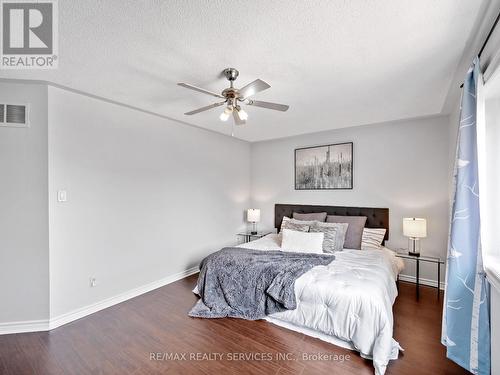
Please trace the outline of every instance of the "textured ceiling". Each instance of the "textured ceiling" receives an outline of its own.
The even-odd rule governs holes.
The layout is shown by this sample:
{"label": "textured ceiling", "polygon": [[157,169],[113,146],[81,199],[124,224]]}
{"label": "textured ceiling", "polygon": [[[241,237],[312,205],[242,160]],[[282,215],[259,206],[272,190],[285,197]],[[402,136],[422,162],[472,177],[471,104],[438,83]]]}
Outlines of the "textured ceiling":
{"label": "textured ceiling", "polygon": [[235,137],[251,141],[262,140],[330,129],[440,113],[454,74],[482,1],[459,0],[396,0],[374,1],[369,0],[289,1],[213,1],[171,0],[167,1],[97,0],[73,1],[59,1],[59,69],[52,71],[0,71],[0,77],[45,80],[160,114],[226,134],[230,133],[230,122],[224,123],[218,119],[221,107],[189,118],[184,112],[212,103],[218,99],[176,86],[176,82],[186,82],[218,92],[228,86],[220,71],[227,67],[235,67],[241,71],[236,87],[260,77],[273,87],[257,95],[255,99],[290,104],[290,110],[284,113],[253,107],[245,108],[249,114],[248,124],[235,130]]}

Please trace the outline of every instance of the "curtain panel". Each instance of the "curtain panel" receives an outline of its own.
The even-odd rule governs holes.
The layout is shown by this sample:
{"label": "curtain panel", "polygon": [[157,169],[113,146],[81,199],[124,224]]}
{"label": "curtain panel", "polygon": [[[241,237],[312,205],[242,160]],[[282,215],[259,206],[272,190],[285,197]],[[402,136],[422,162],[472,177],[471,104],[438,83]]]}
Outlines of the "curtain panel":
{"label": "curtain panel", "polygon": [[474,374],[490,375],[490,346],[489,285],[484,271],[481,250],[478,166],[477,131],[477,110],[478,80],[482,79],[480,70],[479,59],[476,58],[467,73],[464,83],[461,106],[454,179],[455,191],[451,219],[450,235],[447,260],[445,297],[443,308],[443,329],[442,342],[447,348],[447,357]]}

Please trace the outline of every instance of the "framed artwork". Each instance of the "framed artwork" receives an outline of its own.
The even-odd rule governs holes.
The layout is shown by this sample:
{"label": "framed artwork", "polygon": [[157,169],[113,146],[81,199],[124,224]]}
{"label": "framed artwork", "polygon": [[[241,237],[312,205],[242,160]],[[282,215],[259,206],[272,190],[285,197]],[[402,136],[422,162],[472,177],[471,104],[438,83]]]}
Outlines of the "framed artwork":
{"label": "framed artwork", "polygon": [[340,189],[353,189],[353,142],[347,143],[333,144],[313,147],[301,148],[295,150],[295,190],[317,190]]}

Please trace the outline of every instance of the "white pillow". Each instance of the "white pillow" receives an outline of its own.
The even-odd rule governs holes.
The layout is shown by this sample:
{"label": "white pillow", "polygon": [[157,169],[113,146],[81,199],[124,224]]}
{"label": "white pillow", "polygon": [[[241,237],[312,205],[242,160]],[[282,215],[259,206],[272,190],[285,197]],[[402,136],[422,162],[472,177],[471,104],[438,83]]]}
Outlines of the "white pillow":
{"label": "white pillow", "polygon": [[296,252],[311,253],[323,253],[323,247],[324,233],[317,233],[301,232],[288,229],[282,229],[282,240],[281,247],[282,251]]}
{"label": "white pillow", "polygon": [[363,250],[377,250],[381,248],[382,243],[385,236],[386,230],[385,228],[364,228],[363,230],[361,248]]}

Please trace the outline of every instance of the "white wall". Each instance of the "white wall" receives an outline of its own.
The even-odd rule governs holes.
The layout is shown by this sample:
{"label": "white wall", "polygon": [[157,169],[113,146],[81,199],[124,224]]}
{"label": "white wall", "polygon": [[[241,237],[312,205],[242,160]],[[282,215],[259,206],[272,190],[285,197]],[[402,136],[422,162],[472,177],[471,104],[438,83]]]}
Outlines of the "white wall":
{"label": "white wall", "polygon": [[[51,316],[53,317],[96,302],[198,265],[199,261],[209,253],[236,242],[235,232],[244,225],[244,210],[249,206],[250,174],[250,147],[248,143],[224,136],[49,86],[49,187]],[[64,203],[57,202],[57,192],[60,188],[67,190],[68,201]],[[96,276],[98,287],[90,288],[88,279]]]}
{"label": "white wall", "polygon": [[[500,220],[498,217],[498,211],[500,208],[500,199],[498,194],[500,187],[500,176],[498,172],[500,163],[500,150],[499,146],[500,138],[500,93],[496,89],[493,93],[496,95],[485,101],[485,132],[484,136],[485,144],[479,145],[485,148],[483,154],[485,158],[485,162],[484,175],[481,179],[481,198],[485,198],[485,204],[481,206],[481,215],[483,253],[485,253],[485,267],[491,287],[491,353],[498,353],[500,346],[500,242],[498,234],[498,229],[500,225]],[[492,354],[492,369],[491,373],[494,375],[500,374],[500,358]]]}
{"label": "white wall", "polygon": [[498,352],[500,345],[500,285],[492,285],[491,292],[491,354],[491,375],[500,375],[500,356],[493,354]]}
{"label": "white wall", "polygon": [[484,249],[492,256],[500,257],[500,240],[498,234],[498,229],[500,226],[500,220],[498,216],[498,212],[500,208],[500,198],[498,193],[500,189],[500,174],[498,173],[500,162],[500,150],[499,146],[500,136],[500,97],[496,97],[486,100],[485,111],[486,116],[485,121],[485,136],[484,138],[486,142],[484,146],[486,150],[485,154],[485,175],[482,181],[484,185],[479,187],[487,198],[487,203],[483,208],[482,222],[484,235],[483,242]]}
{"label": "white wall", "polygon": [[[449,118],[445,116],[370,125],[336,130],[252,144],[252,205],[262,210],[262,228],[273,228],[274,203],[318,204],[348,206],[389,207],[390,211],[390,238],[387,246],[394,248],[407,247],[407,239],[402,236],[402,218],[408,216],[425,217],[428,221],[428,237],[422,241],[422,252],[427,255],[434,255],[445,259],[448,229],[449,195],[449,173],[450,135]],[[354,141],[354,190],[308,191],[294,191],[294,148],[302,147]],[[422,266],[421,277],[436,280],[436,266]],[[410,275],[414,275],[414,263],[410,262],[403,273]],[[445,280],[443,269],[441,281]]]}
{"label": "white wall", "polygon": [[49,312],[48,252],[48,231],[47,130],[47,86],[34,84],[17,84],[0,82],[0,103],[10,103],[29,104],[30,110],[31,128],[14,128],[0,127],[0,322],[40,320],[47,319]]}

